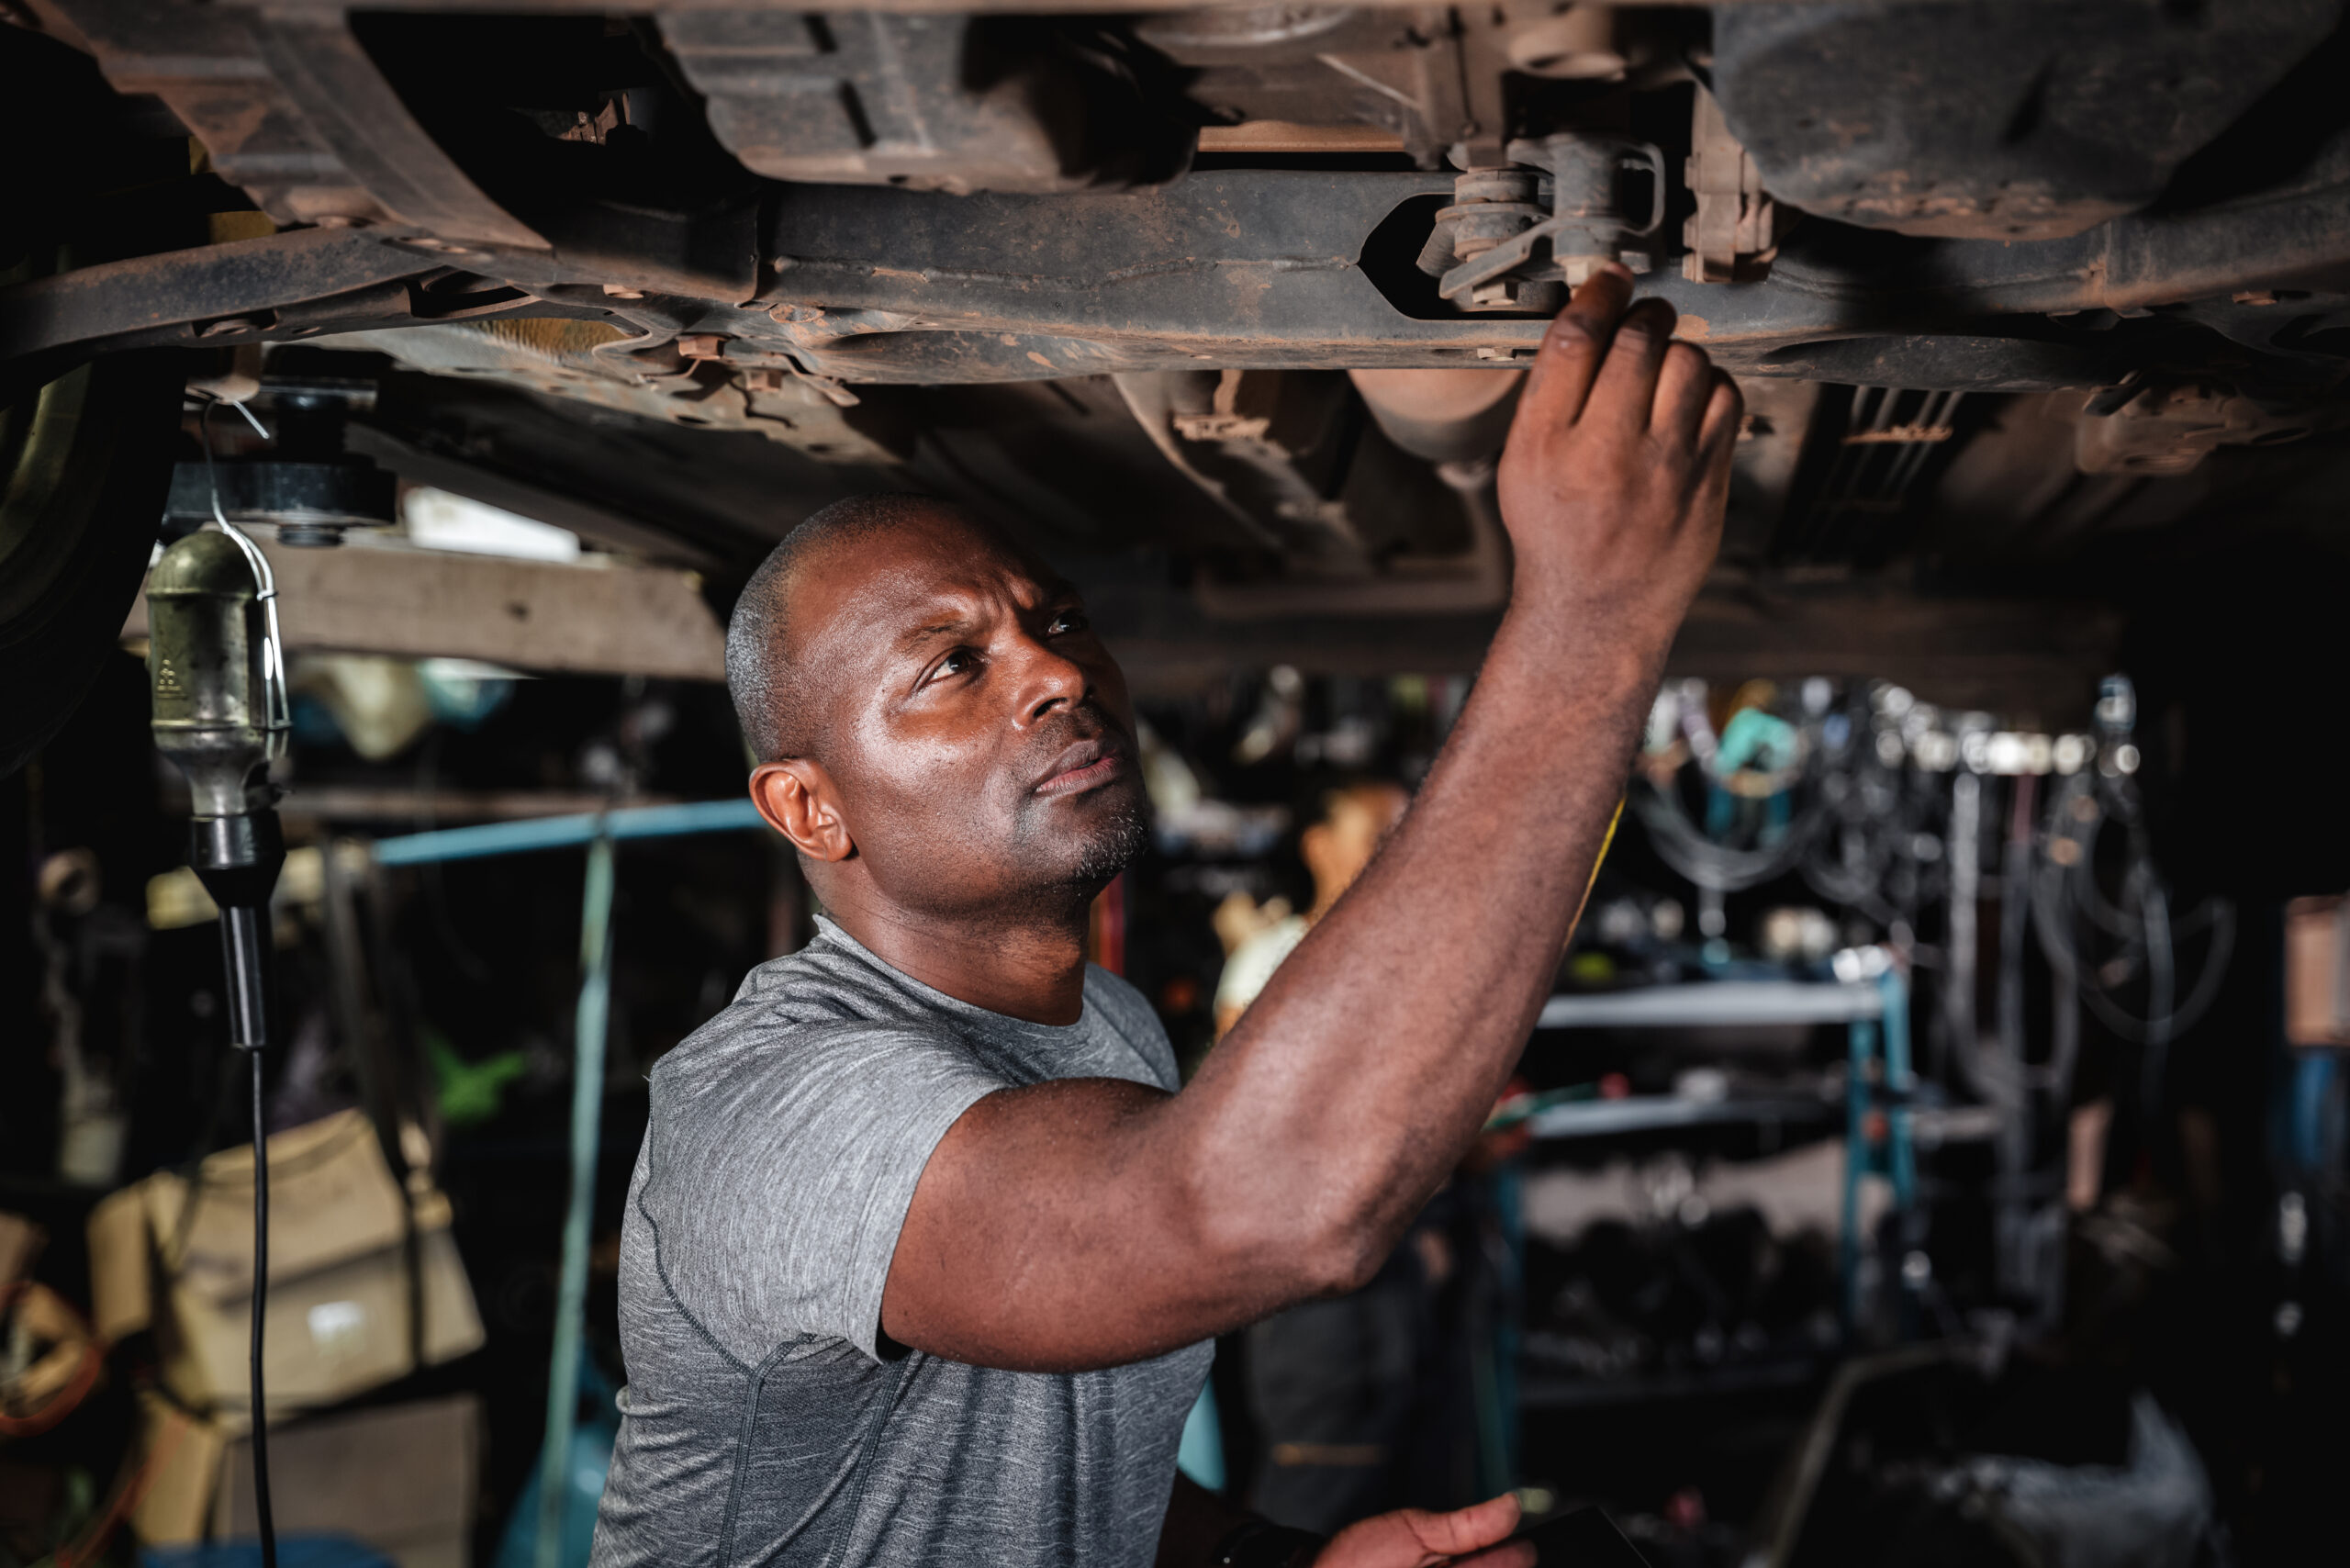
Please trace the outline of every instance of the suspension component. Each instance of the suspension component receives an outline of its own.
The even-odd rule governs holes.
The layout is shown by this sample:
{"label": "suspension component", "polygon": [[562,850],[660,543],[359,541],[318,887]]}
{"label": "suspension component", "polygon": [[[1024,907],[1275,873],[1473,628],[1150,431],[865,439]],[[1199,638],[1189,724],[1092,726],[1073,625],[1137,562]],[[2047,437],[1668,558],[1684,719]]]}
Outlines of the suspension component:
{"label": "suspension component", "polygon": [[[1473,311],[1552,312],[1563,302],[1563,290],[1579,285],[1612,260],[1646,271],[1650,257],[1627,244],[1656,234],[1663,221],[1667,196],[1663,155],[1653,144],[1611,134],[1565,133],[1510,142],[1506,150],[1513,167],[1468,171],[1456,178],[1454,204],[1440,210],[1418,263],[1423,271],[1441,278],[1438,294]],[[1648,218],[1637,225],[1626,215],[1619,189],[1626,171],[1645,172],[1651,180]]]}

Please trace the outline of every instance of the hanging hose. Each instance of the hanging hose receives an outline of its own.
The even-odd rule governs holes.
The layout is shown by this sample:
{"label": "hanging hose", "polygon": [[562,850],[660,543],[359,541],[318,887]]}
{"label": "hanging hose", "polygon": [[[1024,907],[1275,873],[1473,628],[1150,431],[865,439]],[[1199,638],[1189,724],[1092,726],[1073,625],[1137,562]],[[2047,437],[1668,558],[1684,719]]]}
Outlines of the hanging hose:
{"label": "hanging hose", "polygon": [[[2109,1030],[2129,1043],[2165,1051],[2169,1042],[2201,1020],[2216,1000],[2232,954],[2236,914],[2232,901],[2215,896],[2176,922],[2140,833],[2132,829],[2122,906],[2109,904],[2096,883],[2093,849],[2107,814],[2099,812],[2084,834],[2076,802],[2089,798],[2090,784],[2085,777],[2069,781],[2051,801],[2041,865],[2033,877],[2032,922],[2042,955],[2062,984],[2076,990],[2081,1003]],[[2081,919],[2125,941],[2120,958],[2143,952],[2150,983],[2145,1016],[2130,1013],[2077,950],[2074,938]],[[2176,940],[2209,929],[2206,960],[2185,1001],[2176,1005]]]}
{"label": "hanging hose", "polygon": [[1688,817],[1669,788],[1649,784],[1634,786],[1629,800],[1649,831],[1652,846],[1668,866],[1700,889],[1723,893],[1735,892],[1774,879],[1796,868],[1828,818],[1816,798],[1797,815],[1776,844],[1755,849],[1734,849],[1711,841]]}

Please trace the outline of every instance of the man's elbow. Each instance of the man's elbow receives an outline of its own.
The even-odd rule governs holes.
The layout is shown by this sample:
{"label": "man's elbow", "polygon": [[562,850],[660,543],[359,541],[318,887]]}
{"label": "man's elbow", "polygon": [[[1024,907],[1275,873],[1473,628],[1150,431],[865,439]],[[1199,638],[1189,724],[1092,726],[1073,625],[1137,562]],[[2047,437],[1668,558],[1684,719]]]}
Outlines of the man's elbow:
{"label": "man's elbow", "polygon": [[1365,1287],[1380,1271],[1392,1250],[1392,1241],[1366,1221],[1330,1226],[1328,1234],[1318,1238],[1311,1249],[1308,1294],[1318,1296],[1348,1294]]}
{"label": "man's elbow", "polygon": [[1225,1229],[1225,1239],[1252,1257],[1257,1271],[1283,1303],[1347,1293],[1361,1288],[1378,1272],[1393,1245],[1368,1215],[1345,1210],[1319,1214],[1301,1207],[1266,1222]]}
{"label": "man's elbow", "polygon": [[1256,1304],[1282,1304],[1360,1289],[1378,1272],[1396,1240],[1391,1221],[1392,1204],[1382,1203],[1368,1184],[1335,1181],[1328,1168],[1301,1172],[1296,1182],[1269,1181],[1261,1168],[1248,1181],[1234,1182],[1230,1166],[1203,1162],[1199,1178],[1185,1184],[1186,1223],[1200,1265]]}

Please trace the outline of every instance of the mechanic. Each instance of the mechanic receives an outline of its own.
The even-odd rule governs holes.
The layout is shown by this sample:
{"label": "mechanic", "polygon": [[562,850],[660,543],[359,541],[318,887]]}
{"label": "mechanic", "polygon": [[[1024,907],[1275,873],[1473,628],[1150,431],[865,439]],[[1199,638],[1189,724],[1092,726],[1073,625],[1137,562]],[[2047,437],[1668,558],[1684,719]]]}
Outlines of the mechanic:
{"label": "mechanic", "polygon": [[1089,902],[1147,844],[1147,812],[1125,682],[1070,589],[973,518],[912,497],[842,502],[795,530],[747,585],[729,631],[729,684],[757,764],[749,789],[764,817],[793,845],[828,915],[809,947],[752,971],[733,1005],[658,1062],[623,1230],[619,1297],[629,1385],[592,1559],[597,1565],[715,1563],[1081,1565],[1322,1564],[1324,1568],[1531,1565],[1509,1495],[1454,1512],[1375,1515],[1326,1541],[1239,1518],[1174,1472],[1181,1429],[1208,1369],[1211,1338],[1308,1297],[1361,1285],[1476,1137],[1529,1031],[1586,887],[1675,630],[1716,553],[1741,400],[1656,300],[1628,309],[1629,275],[1611,267],[1580,289],[1539,349],[1498,475],[1516,562],[1511,600],[1472,698],[1403,823],[1180,1093],[1169,1041],[1137,992],[1082,959]]}

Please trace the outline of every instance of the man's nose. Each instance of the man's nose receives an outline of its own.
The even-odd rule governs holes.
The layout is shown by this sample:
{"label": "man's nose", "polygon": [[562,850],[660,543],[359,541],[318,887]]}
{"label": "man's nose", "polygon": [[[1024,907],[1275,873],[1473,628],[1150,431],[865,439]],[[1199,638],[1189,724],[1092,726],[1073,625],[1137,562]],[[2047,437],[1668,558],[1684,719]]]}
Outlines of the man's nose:
{"label": "man's nose", "polygon": [[1090,678],[1082,666],[1047,644],[1032,637],[1022,637],[1015,657],[1018,662],[1015,688],[1020,719],[1023,723],[1035,723],[1058,708],[1073,707],[1084,699],[1090,688]]}

